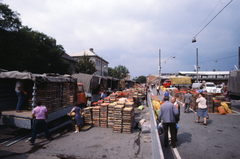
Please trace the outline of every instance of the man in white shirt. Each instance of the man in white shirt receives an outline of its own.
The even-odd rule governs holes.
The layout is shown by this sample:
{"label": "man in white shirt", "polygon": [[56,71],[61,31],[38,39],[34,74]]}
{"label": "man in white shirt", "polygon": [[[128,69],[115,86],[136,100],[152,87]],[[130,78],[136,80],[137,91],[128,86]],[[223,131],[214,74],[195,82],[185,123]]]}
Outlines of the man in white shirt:
{"label": "man in white shirt", "polygon": [[15,90],[18,97],[17,107],[16,108],[16,112],[22,112],[20,110],[23,104],[24,100],[25,100],[24,95],[27,95],[27,92],[23,90],[23,88],[22,81],[18,80],[16,81]]}

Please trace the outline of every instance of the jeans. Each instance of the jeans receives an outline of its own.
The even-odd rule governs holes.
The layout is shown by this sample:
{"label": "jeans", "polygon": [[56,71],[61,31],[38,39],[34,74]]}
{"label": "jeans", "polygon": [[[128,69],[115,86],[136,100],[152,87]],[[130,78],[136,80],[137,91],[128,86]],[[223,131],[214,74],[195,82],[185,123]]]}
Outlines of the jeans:
{"label": "jeans", "polygon": [[18,99],[16,110],[20,110],[23,104],[25,98],[24,97],[24,93],[20,92],[16,92]]}
{"label": "jeans", "polygon": [[36,119],[34,122],[33,130],[32,132],[31,139],[31,143],[34,144],[36,138],[37,132],[38,134],[38,130],[41,126],[42,127],[45,133],[47,139],[50,139],[51,137],[51,135],[49,131],[45,120],[43,119]]}

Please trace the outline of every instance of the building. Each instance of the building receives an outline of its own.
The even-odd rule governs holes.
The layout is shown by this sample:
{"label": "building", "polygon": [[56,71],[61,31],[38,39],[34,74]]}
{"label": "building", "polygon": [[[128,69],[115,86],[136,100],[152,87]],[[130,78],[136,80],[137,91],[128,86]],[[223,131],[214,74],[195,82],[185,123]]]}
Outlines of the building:
{"label": "building", "polygon": [[[228,82],[230,71],[198,71],[198,81],[201,82],[205,81],[208,82],[214,82],[216,84],[220,84],[224,83],[227,84]],[[193,71],[179,71],[180,72],[177,74],[181,75],[191,77],[192,83],[196,82],[197,78],[197,72]]]}
{"label": "building", "polygon": [[101,57],[96,54],[93,49],[94,48],[89,48],[91,49],[81,51],[76,53],[71,54],[71,57],[76,60],[79,61],[79,60],[83,55],[84,57],[84,54],[90,57],[90,61],[91,60],[95,63],[95,67],[97,71],[94,73],[95,75],[106,76],[108,75],[108,66],[109,62],[108,62]]}
{"label": "building", "polygon": [[71,74],[75,73],[76,65],[76,64],[78,61],[74,59],[70,56],[68,54],[64,53],[62,56],[63,59],[68,61],[69,63],[70,68],[70,72]]}

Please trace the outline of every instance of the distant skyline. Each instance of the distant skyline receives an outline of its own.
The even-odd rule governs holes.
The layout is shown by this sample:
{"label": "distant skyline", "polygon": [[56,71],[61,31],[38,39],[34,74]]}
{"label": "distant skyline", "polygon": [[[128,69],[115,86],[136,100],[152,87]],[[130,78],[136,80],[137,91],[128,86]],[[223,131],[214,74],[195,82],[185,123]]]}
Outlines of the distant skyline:
{"label": "distant skyline", "polygon": [[[96,54],[109,62],[109,67],[114,67],[120,65],[124,65],[129,69],[131,79],[140,75],[158,74],[159,56],[159,49],[161,49],[161,59],[162,73],[176,73],[180,71],[194,71],[194,65],[196,65],[196,48],[198,48],[198,58],[200,71],[212,71],[213,69],[223,71],[228,71],[235,70],[235,64],[238,68],[238,52],[240,44],[240,9],[239,11],[240,1],[234,0],[218,15],[217,14],[232,0],[180,0],[171,0],[165,1],[151,0],[147,1],[143,0],[103,0],[99,1],[95,0],[90,0],[86,1],[82,0],[15,0],[0,0],[0,2],[8,5],[14,11],[20,13],[22,24],[56,39],[57,43],[63,46],[67,54],[70,55],[93,47]],[[203,30],[196,36],[197,43],[191,43],[192,39],[202,28]],[[217,17],[203,29],[203,28],[216,14]]]}

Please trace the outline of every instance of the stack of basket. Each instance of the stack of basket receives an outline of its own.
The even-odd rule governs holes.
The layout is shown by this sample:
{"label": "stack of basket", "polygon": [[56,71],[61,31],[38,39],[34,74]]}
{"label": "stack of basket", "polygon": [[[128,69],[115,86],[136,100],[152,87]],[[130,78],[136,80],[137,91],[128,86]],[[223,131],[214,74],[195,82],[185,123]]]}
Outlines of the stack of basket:
{"label": "stack of basket", "polygon": [[95,106],[92,110],[93,125],[94,126],[99,127],[100,125],[99,118],[100,120],[100,106]]}
{"label": "stack of basket", "polygon": [[108,106],[108,127],[113,127],[114,125],[114,108],[116,105],[116,103],[110,103]]}
{"label": "stack of basket", "polygon": [[123,108],[123,118],[122,116],[123,122],[123,129],[122,133],[131,133],[132,131],[132,127],[134,119],[133,116],[134,118],[134,113],[133,109],[134,111],[133,107],[126,107],[128,108]]}
{"label": "stack of basket", "polygon": [[85,123],[88,124],[92,124],[92,108],[94,107],[86,107],[88,108],[84,108],[84,115]]}
{"label": "stack of basket", "polygon": [[120,133],[122,132],[122,112],[124,105],[116,105],[114,108],[114,121],[113,132]]}
{"label": "stack of basket", "polygon": [[107,127],[107,126],[108,122],[107,124],[108,114],[108,107],[109,103],[102,103],[100,107],[100,126],[103,127]]}

